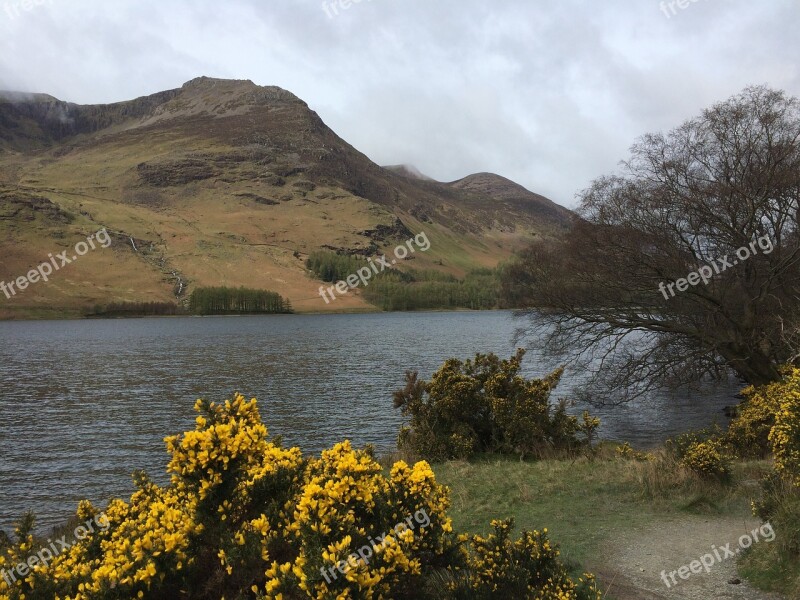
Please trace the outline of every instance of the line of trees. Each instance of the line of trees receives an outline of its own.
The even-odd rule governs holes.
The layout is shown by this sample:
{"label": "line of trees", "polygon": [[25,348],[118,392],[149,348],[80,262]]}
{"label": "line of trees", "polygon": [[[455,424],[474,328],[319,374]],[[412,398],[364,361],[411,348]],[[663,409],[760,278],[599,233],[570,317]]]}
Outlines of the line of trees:
{"label": "line of trees", "polygon": [[379,279],[370,283],[363,291],[364,298],[369,302],[387,311],[403,311],[445,309],[457,309],[488,310],[498,306],[498,282],[494,271],[486,269],[469,273],[463,281],[446,276],[442,277],[438,273],[430,279],[422,279],[426,273],[414,273],[412,282],[406,283]]}
{"label": "line of trees", "polygon": [[[319,279],[325,282],[336,282],[346,280],[346,278],[369,264],[363,257],[341,254],[329,251],[317,251],[310,254],[305,266]],[[375,280],[379,278],[397,281],[412,281],[412,277],[401,271],[394,269],[383,271],[374,276]]]}
{"label": "line of trees", "polygon": [[203,315],[238,314],[284,314],[293,312],[290,301],[277,293],[266,290],[251,289],[242,287],[237,288],[221,287],[202,287],[194,290],[191,294],[189,300],[189,310],[193,313]]}
{"label": "line of trees", "polygon": [[326,282],[334,282],[346,279],[347,276],[355,272],[362,266],[364,261],[348,255],[341,255],[334,252],[321,251],[317,251],[310,254],[306,262],[306,267],[314,273],[316,277]]}
{"label": "line of trees", "polygon": [[104,305],[97,305],[83,313],[87,317],[121,317],[168,316],[173,315],[186,314],[186,309],[176,303],[166,302],[117,302]]}
{"label": "line of trees", "polygon": [[[398,269],[388,269],[374,276],[362,291],[365,300],[387,311],[403,311],[463,308],[477,310],[497,308],[499,283],[496,270],[480,269],[471,272],[461,281],[451,274],[433,270],[417,270],[405,272]],[[364,258],[327,251],[312,252],[305,264],[316,277],[326,282],[342,281],[366,265]]]}

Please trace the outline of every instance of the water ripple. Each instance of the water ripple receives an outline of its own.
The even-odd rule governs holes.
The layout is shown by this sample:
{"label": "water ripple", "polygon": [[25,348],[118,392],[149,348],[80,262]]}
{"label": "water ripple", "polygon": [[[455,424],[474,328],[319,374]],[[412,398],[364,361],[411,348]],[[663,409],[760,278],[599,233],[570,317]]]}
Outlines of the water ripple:
{"label": "water ripple", "polygon": [[[469,357],[480,351],[509,356],[514,350],[512,339],[517,323],[509,312],[377,314],[20,322],[0,322],[0,528],[8,529],[25,510],[35,510],[42,529],[62,522],[72,514],[79,500],[87,497],[100,506],[113,497],[125,497],[133,491],[130,475],[135,469],[146,469],[156,481],[166,482],[164,437],[193,427],[195,398],[224,399],[235,391],[259,398],[262,414],[271,434],[283,434],[285,442],[313,453],[347,437],[357,445],[372,443],[381,451],[393,449],[402,417],[392,408],[391,393],[403,385],[405,370],[413,369],[428,377],[447,357]],[[689,393],[656,399],[648,404],[598,411],[603,420],[602,436],[651,444],[687,427],[704,425],[719,416],[721,407],[732,402],[730,390],[700,400]],[[526,356],[528,375],[542,375],[536,355]],[[568,394],[570,382],[568,373],[557,395]]]}

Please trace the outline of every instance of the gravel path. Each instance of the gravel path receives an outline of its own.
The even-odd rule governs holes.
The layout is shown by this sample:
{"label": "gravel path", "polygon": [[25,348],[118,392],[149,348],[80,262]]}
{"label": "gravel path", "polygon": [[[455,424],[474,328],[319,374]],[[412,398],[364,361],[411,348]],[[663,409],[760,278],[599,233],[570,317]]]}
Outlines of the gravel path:
{"label": "gravel path", "polygon": [[595,570],[605,590],[618,600],[787,600],[780,596],[757,591],[743,581],[737,584],[736,562],[734,558],[715,562],[709,573],[691,574],[685,581],[675,574],[677,584],[666,587],[661,574],[664,570],[669,581],[670,572],[675,571],[717,548],[721,557],[726,556],[722,549],[728,543],[730,551],[737,552],[740,537],[759,527],[760,523],[756,520],[733,519],[729,517],[687,517],[658,522],[643,529],[626,531],[618,538],[608,543]]}

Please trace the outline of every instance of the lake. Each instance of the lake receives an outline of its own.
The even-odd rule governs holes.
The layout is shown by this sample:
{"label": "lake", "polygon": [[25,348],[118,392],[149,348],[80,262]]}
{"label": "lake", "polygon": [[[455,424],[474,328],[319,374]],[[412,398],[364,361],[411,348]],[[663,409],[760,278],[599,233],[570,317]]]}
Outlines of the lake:
{"label": "lake", "polygon": [[[522,324],[511,312],[386,313],[355,315],[304,315],[106,320],[0,322],[0,528],[8,531],[25,510],[35,511],[39,530],[64,522],[84,497],[103,507],[110,497],[128,497],[133,489],[130,474],[142,468],[164,483],[167,459],[162,438],[194,427],[193,403],[199,397],[221,401],[236,391],[259,399],[262,416],[271,434],[284,436],[284,442],[314,453],[348,437],[355,445],[374,444],[379,451],[392,451],[402,418],[392,406],[391,392],[403,386],[405,370],[417,370],[427,378],[449,357],[470,358],[477,352],[494,352],[506,358],[514,352],[514,330]],[[725,421],[720,409],[735,402],[736,387],[726,386],[713,392],[686,391],[659,395],[634,405],[591,410],[603,419],[600,437],[629,441],[635,446],[653,445],[680,431]],[[546,373],[533,353],[526,355],[525,371],[530,376]],[[575,376],[567,372],[553,398],[567,395]]]}

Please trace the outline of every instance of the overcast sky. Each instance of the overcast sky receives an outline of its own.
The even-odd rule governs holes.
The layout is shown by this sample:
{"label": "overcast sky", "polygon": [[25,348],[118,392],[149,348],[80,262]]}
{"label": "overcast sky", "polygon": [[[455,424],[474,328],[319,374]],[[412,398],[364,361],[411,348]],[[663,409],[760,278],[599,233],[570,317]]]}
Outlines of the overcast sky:
{"label": "overcast sky", "polygon": [[768,84],[800,96],[800,0],[680,0],[686,7],[653,0],[362,0],[343,10],[339,0],[310,0],[0,0],[0,89],[48,93],[64,100],[90,104],[124,100],[176,87],[197,76],[249,79],[260,85],[278,85],[303,98],[338,134],[379,164],[411,163],[435,179],[450,181],[478,171],[493,171],[568,206],[576,206],[575,195],[597,176],[614,171],[638,135],[671,128],[751,84]]}

